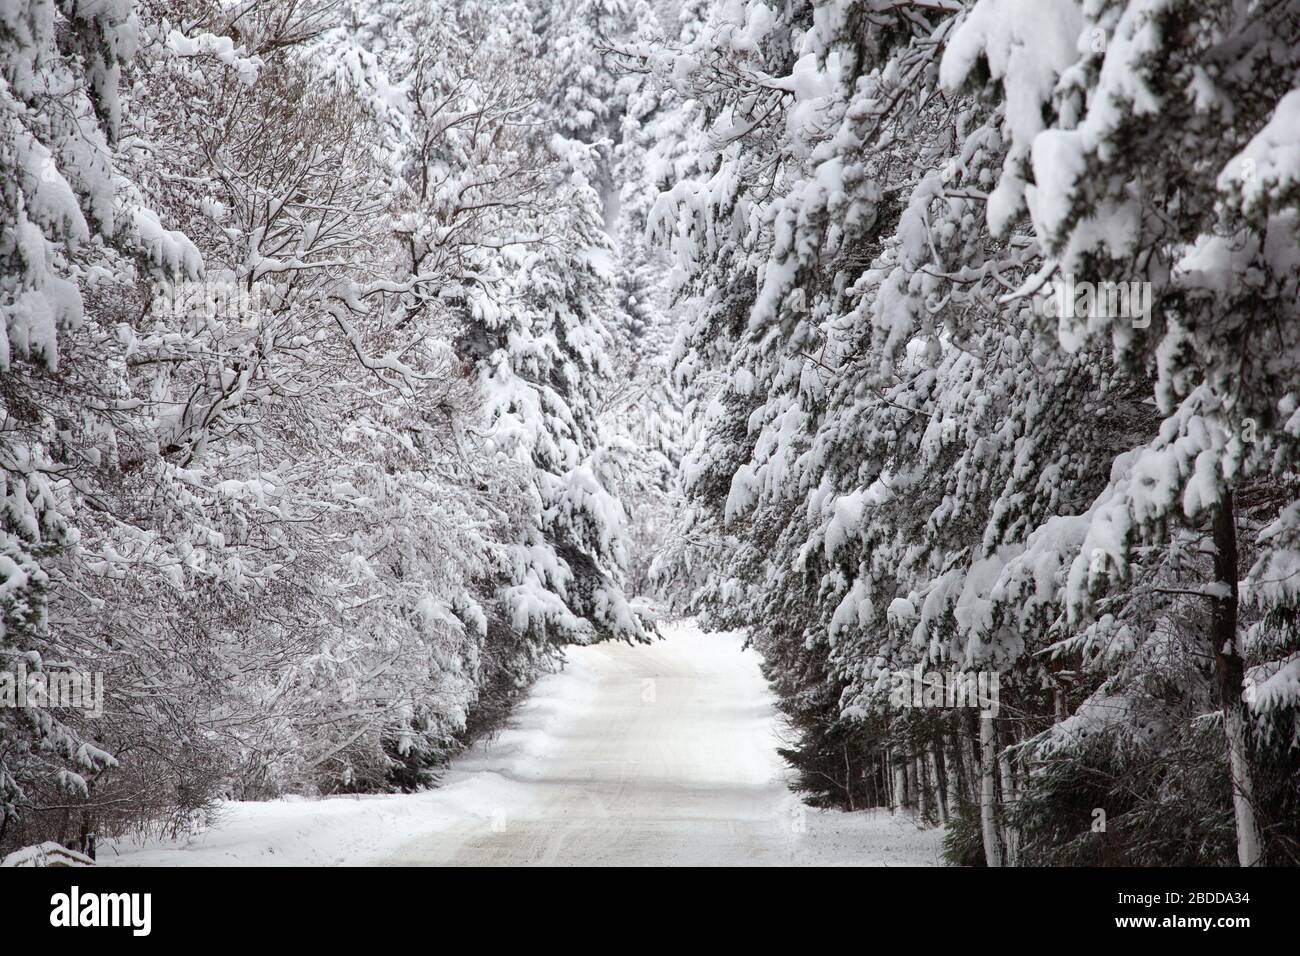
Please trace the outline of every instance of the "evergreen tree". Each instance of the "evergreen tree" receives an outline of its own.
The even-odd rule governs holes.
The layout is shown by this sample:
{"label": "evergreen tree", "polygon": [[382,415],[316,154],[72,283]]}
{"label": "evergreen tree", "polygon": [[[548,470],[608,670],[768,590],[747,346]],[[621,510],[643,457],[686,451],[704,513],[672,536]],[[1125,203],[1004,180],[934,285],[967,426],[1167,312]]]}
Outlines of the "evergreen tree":
{"label": "evergreen tree", "polygon": [[[1292,184],[1284,161],[1292,62],[1264,37],[1294,30],[1292,10],[1058,2],[1047,17],[1024,15],[1015,2],[882,10],[865,3],[728,5],[688,44],[640,54],[643,70],[705,105],[711,124],[698,173],[679,175],[660,200],[659,230],[672,246],[685,325],[674,360],[704,411],[684,466],[690,538],[715,552],[697,575],[685,550],[666,563],[688,586],[691,605],[722,626],[748,626],[801,740],[791,760],[834,781],[833,755],[849,740],[872,755],[856,776],[891,805],[910,804],[955,819],[978,807],[985,863],[1051,859],[1062,846],[1110,862],[1160,839],[1157,806],[1172,793],[1195,794],[1207,838],[1219,813],[1234,813],[1242,863],[1285,854],[1292,723],[1287,589],[1262,584],[1286,564],[1287,519],[1278,515],[1291,472],[1281,425],[1288,411],[1285,333],[1268,331],[1258,352],[1242,334],[1252,315],[1283,330],[1293,266],[1282,254]],[[891,700],[891,681],[914,668],[978,670],[1000,676],[1001,713],[934,719]],[[1122,322],[1094,302],[1069,311],[1053,307],[1075,281],[1140,284]],[[1170,764],[1135,801],[1119,781],[1150,754],[1182,749],[1197,770]],[[1146,834],[1086,847],[1089,799]],[[1216,764],[1232,787],[1202,786],[1215,762],[1193,715],[1222,709],[1228,743]],[[1092,769],[1116,776],[1104,800],[1088,787]],[[1258,557],[1241,539],[1241,524],[1265,531]],[[835,791],[846,804],[853,789],[841,769]]]}

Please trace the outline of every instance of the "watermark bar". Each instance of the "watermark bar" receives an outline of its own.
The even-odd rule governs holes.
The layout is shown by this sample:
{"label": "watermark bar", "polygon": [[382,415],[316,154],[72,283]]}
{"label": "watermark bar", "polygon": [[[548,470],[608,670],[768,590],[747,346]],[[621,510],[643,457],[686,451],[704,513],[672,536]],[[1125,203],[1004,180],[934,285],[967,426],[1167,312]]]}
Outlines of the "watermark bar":
{"label": "watermark bar", "polygon": [[83,710],[90,717],[100,717],[103,713],[104,687],[103,674],[98,672],[83,672],[68,670],[50,670],[28,671],[25,662],[19,660],[12,670],[0,670],[0,708],[15,709],[47,709],[62,708]]}

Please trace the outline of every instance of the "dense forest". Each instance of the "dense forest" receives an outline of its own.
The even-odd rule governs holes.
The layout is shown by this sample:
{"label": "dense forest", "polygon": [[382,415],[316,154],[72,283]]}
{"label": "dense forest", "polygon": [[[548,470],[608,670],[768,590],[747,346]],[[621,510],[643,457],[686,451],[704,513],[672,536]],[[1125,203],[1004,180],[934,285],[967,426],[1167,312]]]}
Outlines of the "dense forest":
{"label": "dense forest", "polygon": [[[611,640],[645,644],[673,614],[748,633],[781,704],[792,784],[815,807],[891,809],[945,830],[946,859],[961,865],[1300,865],[1300,0],[11,0],[0,22],[0,853],[49,839],[83,848],[94,835],[183,830],[217,801],[423,789],[464,747],[501,727],[536,677],[563,665],[565,646]],[[25,692],[82,673],[102,680],[102,706],[75,708]]]}

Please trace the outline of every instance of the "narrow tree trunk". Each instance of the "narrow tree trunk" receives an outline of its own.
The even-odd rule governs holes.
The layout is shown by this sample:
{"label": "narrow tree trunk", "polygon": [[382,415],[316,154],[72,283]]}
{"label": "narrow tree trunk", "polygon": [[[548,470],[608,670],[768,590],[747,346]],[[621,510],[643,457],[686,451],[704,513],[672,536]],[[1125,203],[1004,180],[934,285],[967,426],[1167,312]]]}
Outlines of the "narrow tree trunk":
{"label": "narrow tree trunk", "polygon": [[890,808],[890,781],[888,775],[888,752],[886,748],[880,752],[878,763],[878,787],[880,798],[878,805],[886,809]]}
{"label": "narrow tree trunk", "polygon": [[892,771],[892,753],[891,748],[886,747],[883,752],[883,760],[881,774],[887,808],[892,815],[896,809],[896,800],[894,782]]}
{"label": "narrow tree trunk", "polygon": [[994,717],[982,715],[979,719],[980,741],[980,799],[981,825],[986,863],[990,868],[1003,866],[1003,849],[999,829],[997,809],[997,781],[998,767],[997,754],[998,746]]}
{"label": "narrow tree trunk", "polygon": [[[998,754],[998,760],[1003,808],[1014,806],[1016,790],[1014,782],[1010,749],[1003,747]],[[1005,865],[1015,866],[1017,862],[1018,836],[1013,827],[1009,826],[1005,813],[1001,817],[1002,826],[1001,831]]]}
{"label": "narrow tree trunk", "polygon": [[849,811],[853,811],[857,810],[853,787],[854,778],[850,751],[847,741],[843,746],[845,782],[846,797]]}
{"label": "narrow tree trunk", "polygon": [[864,760],[864,798],[867,807],[872,808],[878,806],[876,791],[875,760],[872,753],[868,752]]}
{"label": "narrow tree trunk", "polygon": [[915,756],[909,753],[904,758],[904,767],[907,798],[907,807],[915,812],[919,804]]}
{"label": "narrow tree trunk", "polygon": [[947,814],[950,821],[959,815],[961,788],[961,736],[959,728],[953,728],[946,736],[948,747],[945,763]]}
{"label": "narrow tree trunk", "polygon": [[1253,778],[1250,762],[1250,729],[1249,716],[1243,696],[1244,662],[1238,647],[1238,586],[1239,574],[1235,512],[1232,493],[1228,490],[1214,516],[1213,529],[1215,575],[1220,592],[1214,600],[1212,629],[1219,697],[1223,712],[1240,866],[1254,866],[1260,862],[1262,841],[1255,815]]}
{"label": "narrow tree trunk", "polygon": [[908,804],[906,780],[906,772],[902,758],[895,757],[893,769],[894,811],[896,813]]}
{"label": "narrow tree trunk", "polygon": [[963,736],[963,763],[966,773],[966,792],[969,802],[977,807],[980,802],[980,776],[979,733],[978,720],[973,710],[966,710],[966,732]]}
{"label": "narrow tree trunk", "polygon": [[912,759],[913,770],[912,775],[916,783],[916,800],[918,817],[923,821],[928,819],[930,799],[929,785],[925,754],[923,751]]}
{"label": "narrow tree trunk", "polygon": [[929,783],[934,796],[937,817],[940,824],[946,826],[949,821],[945,779],[943,770],[944,760],[942,741],[942,736],[939,734],[927,750],[926,759],[929,775]]}

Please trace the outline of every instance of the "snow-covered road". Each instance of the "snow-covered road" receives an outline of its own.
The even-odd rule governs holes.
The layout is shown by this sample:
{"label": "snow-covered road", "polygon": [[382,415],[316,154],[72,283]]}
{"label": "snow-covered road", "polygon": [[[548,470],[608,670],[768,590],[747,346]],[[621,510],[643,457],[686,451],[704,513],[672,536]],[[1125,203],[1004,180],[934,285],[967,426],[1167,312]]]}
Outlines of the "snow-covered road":
{"label": "snow-covered road", "polygon": [[440,789],[419,795],[228,805],[222,824],[179,845],[118,846],[118,862],[132,864],[304,863],[308,864],[471,865],[747,865],[831,864],[918,865],[938,863],[939,833],[881,813],[844,814],[807,809],[786,790],[773,698],[758,670],[758,658],[733,635],[704,635],[688,624],[667,628],[667,638],[650,646],[605,645],[572,649],[566,670],[540,681],[505,733],[458,759]]}

